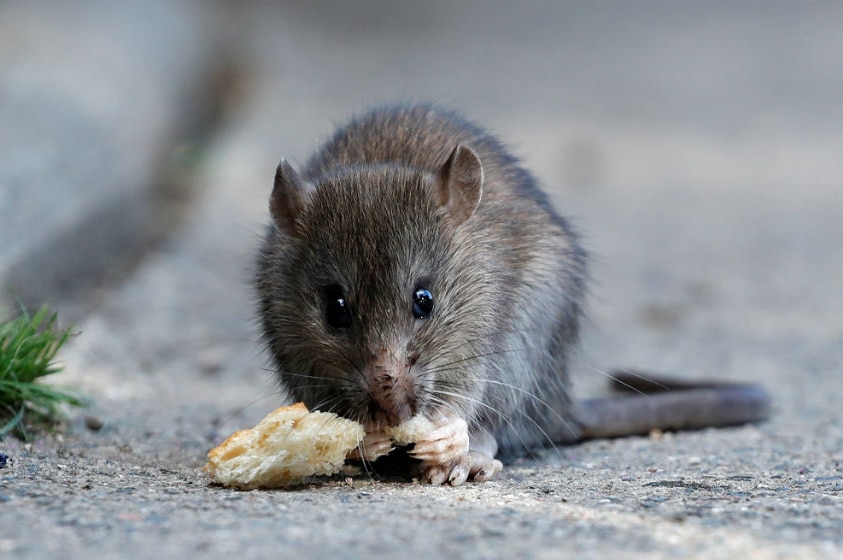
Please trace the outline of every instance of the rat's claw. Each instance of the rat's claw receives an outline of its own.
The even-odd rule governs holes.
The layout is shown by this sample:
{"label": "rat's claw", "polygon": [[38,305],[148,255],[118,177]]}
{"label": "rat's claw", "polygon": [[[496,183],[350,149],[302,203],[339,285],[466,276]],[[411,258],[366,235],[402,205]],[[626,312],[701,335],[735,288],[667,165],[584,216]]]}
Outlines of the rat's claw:
{"label": "rat's claw", "polygon": [[465,456],[468,452],[469,444],[468,426],[465,420],[456,416],[442,417],[443,423],[426,435],[421,440],[416,442],[410,453],[411,456],[424,462],[439,465],[446,465]]}
{"label": "rat's claw", "polygon": [[353,449],[348,455],[348,459],[357,460],[363,460],[368,462],[372,462],[379,458],[388,454],[393,450],[393,443],[388,435],[382,432],[376,431],[366,433],[362,441],[358,444],[357,448]]}
{"label": "rat's claw", "polygon": [[497,460],[475,451],[470,451],[468,455],[470,459],[470,469],[469,474],[475,482],[485,482],[497,476],[502,470],[503,466],[501,461]]}
{"label": "rat's claw", "polygon": [[447,464],[432,464],[426,467],[422,475],[422,481],[435,485],[441,485],[446,483],[452,486],[457,486],[465,483],[469,476],[471,465],[471,460],[468,454],[461,457]]}
{"label": "rat's claw", "polygon": [[448,465],[437,465],[439,464],[427,466],[424,470],[421,478],[423,482],[433,485],[440,485],[444,484],[448,476]]}
{"label": "rat's claw", "polygon": [[471,451],[463,456],[447,464],[432,464],[426,465],[422,475],[422,481],[435,485],[441,485],[447,483],[453,486],[461,485],[469,479],[475,482],[486,482],[498,475],[502,470],[502,462],[476,451]]}
{"label": "rat's claw", "polygon": [[451,471],[448,482],[451,486],[457,486],[461,485],[467,481],[470,474],[471,464],[471,460],[470,455],[463,456]]}

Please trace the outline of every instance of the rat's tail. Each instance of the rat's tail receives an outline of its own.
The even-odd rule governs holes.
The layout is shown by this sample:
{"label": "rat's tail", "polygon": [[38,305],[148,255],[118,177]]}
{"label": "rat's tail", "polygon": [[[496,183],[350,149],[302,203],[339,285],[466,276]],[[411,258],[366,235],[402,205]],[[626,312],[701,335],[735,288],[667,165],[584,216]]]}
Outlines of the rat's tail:
{"label": "rat's tail", "polygon": [[763,387],[753,384],[705,383],[692,383],[625,371],[612,373],[615,389],[636,393],[635,395],[592,399],[583,401],[579,417],[582,423],[582,435],[584,439],[646,434],[655,429],[664,430],[697,429],[708,427],[718,427],[756,422],[766,419],[770,413],[771,399]]}

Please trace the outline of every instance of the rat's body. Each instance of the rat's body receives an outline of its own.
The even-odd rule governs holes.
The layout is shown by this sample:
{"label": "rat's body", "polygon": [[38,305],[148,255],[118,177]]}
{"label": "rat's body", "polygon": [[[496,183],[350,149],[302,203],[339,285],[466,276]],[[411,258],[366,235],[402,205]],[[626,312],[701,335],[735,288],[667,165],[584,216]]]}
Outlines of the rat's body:
{"label": "rat's body", "polygon": [[[766,410],[766,397],[751,388],[735,388],[738,403],[720,415],[721,388],[675,392],[687,400],[659,405],[661,396],[574,402],[570,392],[568,359],[577,339],[586,292],[587,258],[576,234],[553,209],[533,179],[493,137],[455,115],[427,105],[375,110],[339,130],[298,175],[284,160],[279,166],[270,206],[273,219],[259,256],[256,282],[264,336],[282,384],[295,400],[363,422],[373,433],[419,414],[434,418],[440,427],[428,442],[417,443],[416,451],[429,467],[428,479],[460,482],[470,475],[480,480],[493,476],[500,464],[492,460],[497,451],[510,455],[551,443],[565,443],[597,435],[618,435],[650,429],[729,423],[759,419]],[[690,404],[703,402],[702,392],[715,400],[690,417],[683,412]],[[454,451],[466,423],[471,454]]]}

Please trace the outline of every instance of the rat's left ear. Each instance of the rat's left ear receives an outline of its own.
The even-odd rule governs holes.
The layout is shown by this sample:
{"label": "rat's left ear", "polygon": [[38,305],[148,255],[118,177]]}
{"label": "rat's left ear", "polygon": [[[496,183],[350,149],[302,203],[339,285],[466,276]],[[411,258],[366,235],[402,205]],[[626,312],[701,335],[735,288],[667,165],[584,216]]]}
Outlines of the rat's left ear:
{"label": "rat's left ear", "polygon": [[438,193],[440,205],[444,206],[450,215],[454,225],[459,226],[474,213],[481,199],[484,176],[481,161],[474,151],[462,144],[456,146],[446,162],[439,170],[438,179]]}
{"label": "rat's left ear", "polygon": [[285,159],[282,159],[277,167],[273,189],[270,199],[270,212],[274,223],[282,232],[295,237],[297,233],[296,219],[305,206],[307,199],[313,189],[313,185],[302,178]]}

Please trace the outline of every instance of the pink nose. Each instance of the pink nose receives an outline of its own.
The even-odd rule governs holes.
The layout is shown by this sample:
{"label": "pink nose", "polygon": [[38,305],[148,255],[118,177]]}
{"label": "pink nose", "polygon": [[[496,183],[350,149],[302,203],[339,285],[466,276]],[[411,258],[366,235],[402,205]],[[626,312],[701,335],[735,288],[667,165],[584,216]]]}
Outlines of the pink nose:
{"label": "pink nose", "polygon": [[383,353],[374,359],[366,373],[369,399],[369,417],[376,423],[391,426],[397,425],[415,415],[417,406],[416,387],[408,364],[403,361]]}

